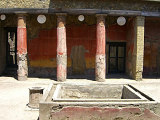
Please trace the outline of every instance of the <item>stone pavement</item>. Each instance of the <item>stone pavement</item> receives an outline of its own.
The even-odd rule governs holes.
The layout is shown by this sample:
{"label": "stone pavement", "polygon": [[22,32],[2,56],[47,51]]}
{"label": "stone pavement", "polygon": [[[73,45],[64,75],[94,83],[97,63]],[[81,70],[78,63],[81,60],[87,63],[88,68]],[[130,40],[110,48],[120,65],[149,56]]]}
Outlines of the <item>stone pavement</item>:
{"label": "stone pavement", "polygon": [[27,104],[29,103],[29,92],[28,88],[31,87],[38,86],[47,88],[46,87],[53,81],[45,80],[37,80],[17,81],[16,79],[8,77],[0,77],[0,120],[37,120],[39,115],[38,109],[37,111],[29,111],[26,105]]}
{"label": "stone pavement", "polygon": [[[55,81],[50,79],[32,78],[28,78],[28,80],[26,81],[17,81],[15,78],[11,77],[0,77],[0,120],[38,120],[39,113],[38,110],[32,110],[28,109],[27,105],[29,101],[29,92],[28,88],[31,87],[42,87],[47,88],[49,84],[53,83],[57,84],[58,82]],[[160,93],[159,95],[160,87],[160,79],[143,79],[143,81],[135,81],[130,79],[124,78],[117,79],[115,78],[109,78],[111,79],[106,79],[105,82],[98,82],[90,80],[84,79],[69,79],[64,83],[68,84],[72,83],[77,84],[132,84],[136,87],[140,89],[148,95],[149,95],[155,99],[156,100],[160,102]]]}

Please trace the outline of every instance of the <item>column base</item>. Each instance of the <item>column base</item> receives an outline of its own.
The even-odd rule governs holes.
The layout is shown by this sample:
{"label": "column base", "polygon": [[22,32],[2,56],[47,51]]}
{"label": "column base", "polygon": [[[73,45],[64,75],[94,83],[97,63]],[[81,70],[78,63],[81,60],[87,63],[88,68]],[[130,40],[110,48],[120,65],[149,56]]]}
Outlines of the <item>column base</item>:
{"label": "column base", "polygon": [[59,82],[63,82],[67,80],[64,78],[57,78],[58,83]]}
{"label": "column base", "polygon": [[101,55],[97,54],[96,56],[96,60],[95,73],[96,81],[103,82],[105,81],[105,73],[106,75],[105,70],[105,65],[106,67],[105,60],[105,55]]}
{"label": "column base", "polygon": [[106,80],[101,78],[96,78],[96,81],[99,82],[104,82]]}
{"label": "column base", "polygon": [[142,81],[142,72],[138,72],[134,75],[133,79],[137,81]]}
{"label": "column base", "polygon": [[23,81],[27,80],[27,76],[18,76],[18,81]]}
{"label": "column base", "polygon": [[65,54],[61,55],[57,55],[57,81],[62,82],[66,81],[67,73],[67,55]]}

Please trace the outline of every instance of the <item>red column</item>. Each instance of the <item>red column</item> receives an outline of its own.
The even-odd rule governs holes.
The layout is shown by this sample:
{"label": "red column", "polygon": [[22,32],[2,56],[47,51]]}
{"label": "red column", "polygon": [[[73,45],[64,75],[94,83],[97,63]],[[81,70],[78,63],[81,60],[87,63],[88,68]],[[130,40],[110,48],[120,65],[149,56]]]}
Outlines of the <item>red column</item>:
{"label": "red column", "polygon": [[64,81],[66,80],[67,68],[67,53],[66,38],[66,32],[65,23],[66,25],[65,21],[66,23],[65,18],[66,14],[61,13],[57,14],[58,19],[57,17],[57,80],[60,81]]}
{"label": "red column", "polygon": [[26,24],[26,16],[22,14],[20,14],[19,16],[18,14],[18,19],[17,34],[17,57],[18,69],[17,73],[18,71],[18,80],[27,80],[28,73],[27,58],[27,39]]}
{"label": "red column", "polygon": [[105,16],[103,15],[99,15],[101,14],[97,15],[97,43],[96,56],[96,60],[95,73],[96,81],[101,81],[101,82],[105,80],[105,66],[106,68],[105,59]]}

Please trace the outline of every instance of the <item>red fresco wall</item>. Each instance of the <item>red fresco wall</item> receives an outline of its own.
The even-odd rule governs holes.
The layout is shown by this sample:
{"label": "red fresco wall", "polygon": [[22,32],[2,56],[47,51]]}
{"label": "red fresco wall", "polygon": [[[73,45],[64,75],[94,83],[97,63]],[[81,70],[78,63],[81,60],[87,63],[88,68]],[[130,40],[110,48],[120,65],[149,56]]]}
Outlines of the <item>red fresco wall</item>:
{"label": "red fresco wall", "polygon": [[[28,47],[28,52],[30,64],[30,66],[35,67],[56,67],[56,53],[57,41],[57,37],[56,28],[54,28],[50,30],[44,30],[40,31],[38,37],[31,40],[29,40]],[[94,62],[96,46],[96,25],[88,26],[84,24],[85,25],[76,25],[78,26],[73,25],[67,26],[66,30],[67,32],[67,49],[68,63],[68,67],[72,66],[71,65],[71,59],[70,59],[72,47],[75,46],[83,46],[85,49],[85,59],[87,59],[86,66],[88,68],[93,68],[94,66]]]}
{"label": "red fresco wall", "polygon": [[[78,62],[75,63],[80,65],[74,65],[75,68],[79,67],[80,71],[85,71],[86,74],[94,74],[95,61],[96,43],[96,25],[90,25],[82,24],[80,25],[67,25],[66,29],[67,33],[67,53],[68,57],[67,64],[68,68],[68,73],[72,71],[73,67],[72,64],[73,58],[75,62],[76,61],[80,61]],[[56,68],[56,53],[57,39],[57,35],[56,28],[53,28],[49,30],[41,30],[39,33],[38,37],[28,41],[28,45],[29,65],[30,67],[51,68]],[[151,18],[153,19],[146,19],[145,24],[145,36],[144,59],[144,70],[143,74],[146,75],[159,74],[160,68],[160,47],[159,49],[160,43],[160,29],[159,31],[160,25],[160,21],[159,19],[155,19]],[[116,24],[108,26],[106,28],[107,41],[112,42],[127,42],[126,55],[126,70],[129,74],[132,70],[132,55],[134,47],[134,25],[132,20],[128,20],[127,24],[124,26],[119,26]],[[87,72],[88,69],[92,69],[92,70]]]}
{"label": "red fresco wall", "polygon": [[144,109],[143,111],[139,108],[134,107],[116,108],[108,108],[102,107],[104,108],[96,107],[65,107],[60,110],[55,112],[51,112],[50,118],[53,120],[66,120],[64,119],[73,120],[107,120],[128,120],[126,119],[135,120],[159,120],[160,118],[157,114],[153,113],[154,112],[148,109]]}
{"label": "red fresco wall", "polygon": [[48,30],[44,30],[40,31],[40,32],[37,38],[34,39],[29,41],[28,48],[29,57],[32,62],[32,60],[35,61],[33,60],[48,59],[54,58],[56,57],[56,53],[57,39],[56,41],[57,37],[56,29],[54,28],[55,29]]}
{"label": "red fresco wall", "polygon": [[131,20],[128,20],[127,27],[127,38],[128,40],[126,48],[126,73],[130,76],[132,76],[133,72],[132,67],[133,69],[133,61],[132,63],[133,57],[134,44],[135,34],[135,28],[134,24],[135,24],[133,19],[129,19]]}
{"label": "red fresco wall", "polygon": [[116,24],[109,26],[107,30],[106,28],[107,32],[107,41],[114,42],[127,42],[127,25],[121,26],[120,26]]}
{"label": "red fresco wall", "polygon": [[[67,35],[67,63],[67,67],[72,69],[68,69],[68,73],[72,71],[73,68],[77,69],[77,67],[80,69],[79,72],[83,71],[87,74],[95,74],[94,72],[95,62],[96,42],[96,25],[89,25],[83,24],[81,25],[67,25],[66,29]],[[57,37],[56,28],[54,28],[50,30],[41,30],[39,33],[38,37],[28,41],[28,47],[29,63],[30,67],[36,67],[47,68],[45,67],[52,68],[56,68],[56,55]],[[127,36],[126,34],[127,30],[126,26],[121,27],[117,25],[113,25],[106,28],[107,32],[107,41],[123,41],[121,42],[127,41]],[[73,60],[78,62],[73,63],[76,65],[72,65]],[[91,71],[87,71],[87,70],[92,69]]]}
{"label": "red fresco wall", "polygon": [[159,48],[160,44],[160,19],[156,18],[148,18],[147,20],[146,18],[145,25],[145,38],[144,55],[144,75],[159,75],[160,73],[160,46]]}

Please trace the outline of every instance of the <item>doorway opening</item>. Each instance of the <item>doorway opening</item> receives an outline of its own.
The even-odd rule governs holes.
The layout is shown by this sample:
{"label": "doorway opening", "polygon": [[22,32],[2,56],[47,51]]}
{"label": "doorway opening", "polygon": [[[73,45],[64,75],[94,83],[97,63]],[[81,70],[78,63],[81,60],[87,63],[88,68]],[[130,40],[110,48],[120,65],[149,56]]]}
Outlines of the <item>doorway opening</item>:
{"label": "doorway opening", "polygon": [[109,44],[109,48],[108,63],[108,73],[125,73],[125,69],[126,53],[126,43],[124,42],[112,42],[107,44]]}
{"label": "doorway opening", "polygon": [[17,28],[15,27],[7,27],[9,28],[5,28],[6,42],[6,68],[3,74],[3,75],[12,76],[16,76],[17,74],[17,67],[18,69],[17,62]]}
{"label": "doorway opening", "polygon": [[15,28],[6,28],[6,37],[7,41],[6,39],[7,44],[5,45],[7,45],[6,48],[7,49],[6,52],[6,56],[7,58],[6,59],[7,67],[17,67],[17,53],[16,55],[17,51],[17,29]]}

